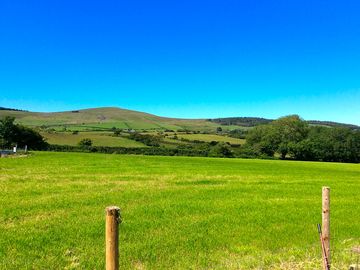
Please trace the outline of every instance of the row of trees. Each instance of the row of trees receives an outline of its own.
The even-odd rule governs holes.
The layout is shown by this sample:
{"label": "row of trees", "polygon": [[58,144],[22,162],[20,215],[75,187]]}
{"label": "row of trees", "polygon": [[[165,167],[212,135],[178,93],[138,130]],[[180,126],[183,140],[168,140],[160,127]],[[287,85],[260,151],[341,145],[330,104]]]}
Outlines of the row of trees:
{"label": "row of trees", "polygon": [[164,147],[165,146],[155,147],[118,147],[96,146],[91,146],[80,143],[76,146],[64,145],[49,145],[47,150],[51,151],[74,152],[95,152],[100,153],[123,154],[134,154],[151,155],[174,156],[191,156],[214,157],[235,157],[233,152],[228,144],[224,143],[218,143],[214,145],[207,143],[192,145],[180,145],[174,148]]}
{"label": "row of trees", "polygon": [[134,133],[130,135],[129,138],[136,141],[141,142],[148,146],[157,147],[161,146],[160,145],[160,142],[161,140],[159,136],[157,136],[146,134]]}
{"label": "row of trees", "polygon": [[360,162],[360,132],[356,130],[352,130],[348,128],[333,128],[318,126],[311,126],[296,115],[293,115],[280,118],[268,124],[255,127],[247,134],[245,149],[249,152],[259,156],[270,156],[268,157],[278,156],[283,159],[290,158],[301,160],[335,161],[344,162]]}
{"label": "row of trees", "polygon": [[36,131],[30,128],[23,126],[19,124],[15,124],[15,118],[7,116],[0,120],[0,147],[4,148],[8,148],[16,145],[19,147],[25,147],[26,144],[29,149],[38,150],[46,149],[48,145],[42,136]]}

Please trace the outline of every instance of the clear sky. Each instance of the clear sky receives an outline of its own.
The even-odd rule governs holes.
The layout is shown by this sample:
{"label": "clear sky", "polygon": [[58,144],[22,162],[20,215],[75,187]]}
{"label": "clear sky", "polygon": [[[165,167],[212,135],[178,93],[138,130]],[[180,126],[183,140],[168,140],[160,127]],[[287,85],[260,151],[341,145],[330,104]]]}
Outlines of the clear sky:
{"label": "clear sky", "polygon": [[306,119],[329,120],[360,124],[360,1],[306,0],[247,0],[198,1],[194,0],[164,1],[111,0],[107,1],[55,0],[0,0],[0,106],[39,111],[55,111],[104,106],[117,106],[172,117],[197,118],[236,116],[256,116],[272,118],[295,113]]}

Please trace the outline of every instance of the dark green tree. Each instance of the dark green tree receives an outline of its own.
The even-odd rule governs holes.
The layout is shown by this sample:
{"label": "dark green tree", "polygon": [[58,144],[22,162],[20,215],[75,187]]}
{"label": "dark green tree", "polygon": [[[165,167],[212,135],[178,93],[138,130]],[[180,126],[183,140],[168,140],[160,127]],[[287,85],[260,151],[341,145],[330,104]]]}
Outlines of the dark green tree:
{"label": "dark green tree", "polygon": [[114,130],[113,128],[114,136],[120,136],[122,131],[122,129],[115,128]]}
{"label": "dark green tree", "polygon": [[80,146],[85,148],[88,147],[92,146],[92,140],[89,138],[85,138],[81,140],[80,140],[78,144]]}
{"label": "dark green tree", "polygon": [[15,124],[15,118],[7,116],[0,120],[0,139],[4,147],[10,147],[14,145],[21,147],[28,146],[28,149],[39,150],[45,149],[48,145],[45,141],[43,137],[36,131],[30,128],[23,126],[19,124]]}
{"label": "dark green tree", "polygon": [[278,144],[276,148],[276,152],[280,154],[283,160],[289,152],[291,144],[297,143],[305,139],[308,133],[308,124],[304,121],[297,115],[292,115],[290,116],[283,117],[274,121],[269,125],[274,127],[275,132],[274,135],[277,136]]}
{"label": "dark green tree", "polygon": [[14,123],[15,119],[14,117],[6,116],[0,120],[0,138],[4,147],[9,147],[13,144],[16,143],[15,138],[17,135],[16,125]]}
{"label": "dark green tree", "polygon": [[232,153],[230,146],[226,143],[220,142],[213,146],[212,146],[210,150],[208,155],[211,157],[233,157],[233,151]]}
{"label": "dark green tree", "polygon": [[248,144],[253,148],[254,152],[260,155],[274,156],[275,153],[277,153],[284,159],[290,151],[290,146],[301,141],[307,137],[308,131],[308,124],[296,115],[285,116],[266,125],[258,126],[250,130],[246,138]]}

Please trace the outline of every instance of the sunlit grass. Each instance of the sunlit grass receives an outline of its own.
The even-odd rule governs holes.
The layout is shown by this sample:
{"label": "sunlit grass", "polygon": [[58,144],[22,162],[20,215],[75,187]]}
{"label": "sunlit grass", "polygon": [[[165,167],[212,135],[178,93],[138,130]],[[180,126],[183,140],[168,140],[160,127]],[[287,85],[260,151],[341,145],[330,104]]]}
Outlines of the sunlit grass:
{"label": "sunlit grass", "polygon": [[123,219],[120,229],[120,259],[121,269],[321,269],[321,257],[316,225],[321,219],[321,187],[328,184],[331,188],[331,224],[334,270],[350,264],[347,248],[359,243],[360,227],[359,213],[360,165],[352,164],[231,159],[174,157],[133,156],[75,153],[54,153],[38,152],[29,157],[0,159],[0,269],[104,269],[104,208],[109,205],[121,206]]}
{"label": "sunlit grass", "polygon": [[51,133],[43,132],[42,134],[48,143],[52,144],[65,145],[69,145],[73,146],[77,145],[82,139],[86,138],[90,138],[94,146],[99,146],[120,147],[147,147],[143,143],[132,140],[127,138],[121,137],[115,137],[112,132],[80,132],[77,134],[73,134],[70,132],[61,132]]}

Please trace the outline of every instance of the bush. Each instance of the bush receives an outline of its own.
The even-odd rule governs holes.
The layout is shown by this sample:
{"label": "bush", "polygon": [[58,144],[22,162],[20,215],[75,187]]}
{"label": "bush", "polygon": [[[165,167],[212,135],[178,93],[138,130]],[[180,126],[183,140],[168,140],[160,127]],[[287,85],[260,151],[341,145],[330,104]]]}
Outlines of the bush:
{"label": "bush", "polygon": [[209,152],[209,156],[212,157],[232,157],[234,156],[232,151],[231,150],[230,145],[229,145],[226,143],[219,143],[214,146],[213,146]]}
{"label": "bush", "polygon": [[92,146],[92,140],[88,138],[83,138],[85,139],[80,140],[78,144],[80,147],[88,147]]}
{"label": "bush", "polygon": [[149,135],[148,134],[144,135],[139,133],[134,133],[130,135],[129,138],[134,140],[137,141],[141,142],[148,146],[159,147],[160,145],[160,138],[159,136],[155,136]]}

